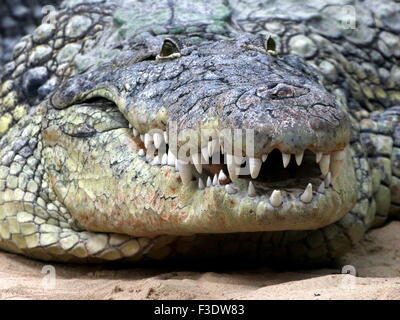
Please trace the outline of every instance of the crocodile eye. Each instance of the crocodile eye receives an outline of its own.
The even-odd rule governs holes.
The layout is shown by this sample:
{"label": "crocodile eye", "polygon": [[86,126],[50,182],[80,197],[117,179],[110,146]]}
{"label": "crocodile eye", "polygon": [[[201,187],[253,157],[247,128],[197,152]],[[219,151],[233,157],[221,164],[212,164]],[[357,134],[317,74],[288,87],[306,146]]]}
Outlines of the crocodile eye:
{"label": "crocodile eye", "polygon": [[158,56],[157,55],[157,60],[166,60],[175,59],[181,57],[181,51],[182,45],[180,41],[176,38],[170,37],[171,38],[166,38],[163,43],[162,47]]}
{"label": "crocodile eye", "polygon": [[264,47],[267,52],[270,56],[272,56],[276,57],[277,55],[276,47],[276,43],[274,39],[270,36],[269,37],[265,39],[264,43]]}

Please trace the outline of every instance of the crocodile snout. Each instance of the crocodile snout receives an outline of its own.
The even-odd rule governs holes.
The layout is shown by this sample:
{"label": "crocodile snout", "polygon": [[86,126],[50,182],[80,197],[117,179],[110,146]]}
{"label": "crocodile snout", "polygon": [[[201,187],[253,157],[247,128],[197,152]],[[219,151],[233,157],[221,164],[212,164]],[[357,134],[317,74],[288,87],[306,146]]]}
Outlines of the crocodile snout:
{"label": "crocodile snout", "polygon": [[269,107],[268,103],[261,103],[252,109],[248,109],[242,118],[228,116],[224,121],[224,127],[237,128],[243,128],[254,131],[254,154],[258,156],[276,149],[286,153],[296,154],[304,151],[307,149],[314,151],[325,152],[330,152],[342,149],[348,144],[350,137],[350,124],[347,115],[333,105],[327,105],[317,104],[307,107],[298,105],[292,106],[281,106],[278,108]]}

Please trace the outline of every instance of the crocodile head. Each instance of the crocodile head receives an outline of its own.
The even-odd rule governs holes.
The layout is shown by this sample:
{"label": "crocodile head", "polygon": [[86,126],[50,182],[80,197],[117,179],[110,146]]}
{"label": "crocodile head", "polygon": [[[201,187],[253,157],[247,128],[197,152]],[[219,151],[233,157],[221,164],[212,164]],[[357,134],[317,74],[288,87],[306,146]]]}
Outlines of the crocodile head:
{"label": "crocodile head", "polygon": [[353,207],[356,200],[355,175],[349,149],[350,125],[346,112],[340,109],[332,96],[320,83],[316,71],[297,56],[276,57],[260,37],[244,36],[237,39],[184,45],[175,39],[167,39],[141,52],[124,52],[115,59],[69,79],[52,95],[47,125],[44,134],[44,157],[50,182],[57,196],[81,225],[91,231],[121,233],[137,236],[155,236],[163,234],[184,235],[199,233],[222,233],[317,229],[339,220]]}

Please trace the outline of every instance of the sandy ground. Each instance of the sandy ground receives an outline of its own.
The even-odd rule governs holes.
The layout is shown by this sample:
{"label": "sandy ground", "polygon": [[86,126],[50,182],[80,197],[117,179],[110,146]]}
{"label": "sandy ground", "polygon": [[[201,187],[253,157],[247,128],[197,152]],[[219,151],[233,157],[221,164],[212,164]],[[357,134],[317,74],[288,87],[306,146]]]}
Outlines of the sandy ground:
{"label": "sandy ground", "polygon": [[209,268],[201,271],[174,267],[166,267],[111,269],[98,266],[73,266],[55,265],[55,284],[50,276],[44,277],[42,271],[45,264],[9,254],[0,253],[0,299],[400,299],[400,222],[393,222],[385,227],[369,233],[364,241],[339,262],[341,266],[350,265],[357,269],[358,277],[340,274],[340,267],[336,269],[324,269],[290,272],[278,272],[262,267],[243,268],[221,272],[221,270]]}

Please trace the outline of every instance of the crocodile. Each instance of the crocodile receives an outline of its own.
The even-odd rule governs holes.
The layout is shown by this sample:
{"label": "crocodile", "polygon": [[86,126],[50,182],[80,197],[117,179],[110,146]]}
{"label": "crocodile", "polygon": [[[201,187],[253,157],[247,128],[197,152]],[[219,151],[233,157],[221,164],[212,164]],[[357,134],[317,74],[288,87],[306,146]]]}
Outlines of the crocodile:
{"label": "crocodile", "polygon": [[[11,53],[9,44],[0,46],[4,51],[0,79],[0,249],[44,261],[88,263],[155,261],[169,259],[205,261],[211,259],[253,260],[290,265],[331,263],[346,253],[363,238],[366,232],[400,216],[400,1],[396,0],[270,0],[183,0],[66,0],[35,29],[18,40]],[[14,2],[6,0],[0,4],[1,16],[9,18]],[[3,26],[0,36],[8,33],[11,40],[25,32]]]}

